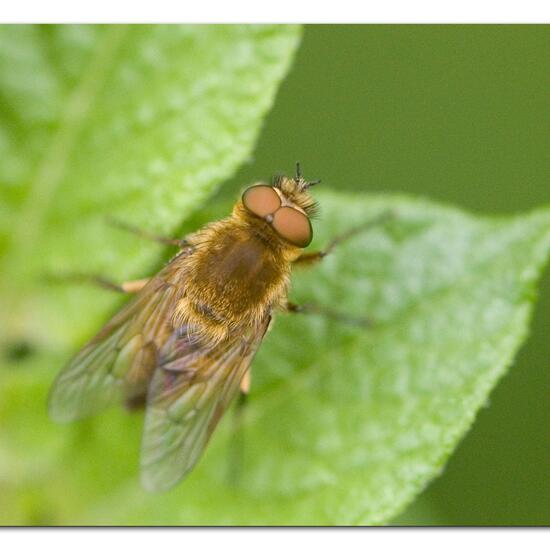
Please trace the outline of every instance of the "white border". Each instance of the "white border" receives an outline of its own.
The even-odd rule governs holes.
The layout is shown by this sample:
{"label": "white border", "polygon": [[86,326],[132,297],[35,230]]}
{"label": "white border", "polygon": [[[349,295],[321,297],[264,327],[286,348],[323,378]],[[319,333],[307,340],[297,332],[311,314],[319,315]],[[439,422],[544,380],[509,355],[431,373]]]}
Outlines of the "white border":
{"label": "white border", "polygon": [[157,548],[163,550],[177,549],[254,550],[269,550],[315,548],[345,548],[349,550],[371,548],[425,550],[470,550],[494,548],[505,550],[509,548],[528,548],[532,550],[548,548],[549,531],[544,529],[445,529],[391,528],[322,529],[173,529],[17,529],[0,531],[0,542],[4,548],[39,548],[43,550],[94,550],[127,549],[136,550]]}
{"label": "white border", "polygon": [[287,23],[291,22],[310,23],[531,23],[550,22],[550,2],[546,0],[382,0],[368,2],[364,0],[273,0],[269,1],[253,0],[156,0],[152,1],[134,0],[88,0],[84,1],[66,0],[19,0],[12,2],[4,0],[0,16],[0,22],[78,23],[82,22],[151,23],[183,22],[188,23]]}

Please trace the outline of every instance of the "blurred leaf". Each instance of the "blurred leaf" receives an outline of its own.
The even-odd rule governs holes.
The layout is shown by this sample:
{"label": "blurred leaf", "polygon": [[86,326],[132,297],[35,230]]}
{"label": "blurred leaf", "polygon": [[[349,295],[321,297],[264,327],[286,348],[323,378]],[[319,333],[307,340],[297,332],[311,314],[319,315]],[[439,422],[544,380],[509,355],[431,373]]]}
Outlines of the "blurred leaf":
{"label": "blurred leaf", "polygon": [[[343,244],[317,268],[294,274],[292,299],[298,303],[313,302],[357,316],[370,315],[377,323],[369,331],[316,316],[279,316],[254,362],[250,404],[239,417],[234,409],[227,414],[196,470],[172,492],[154,496],[139,488],[137,466],[142,415],[126,415],[117,410],[73,426],[52,426],[44,417],[42,402],[50,379],[50,365],[63,362],[61,355],[29,359],[0,378],[0,417],[8,444],[0,456],[3,508],[10,511],[5,522],[126,524],[376,524],[388,522],[443,469],[446,459],[472,423],[496,382],[505,372],[527,332],[538,279],[550,248],[550,209],[510,218],[477,218],[448,207],[409,198],[319,193],[323,213],[315,225],[315,248],[333,236],[389,209],[397,213],[396,220]],[[204,209],[201,224],[214,214]]]}
{"label": "blurred leaf", "polygon": [[263,118],[272,103],[278,85],[288,68],[300,37],[299,27],[235,25],[77,26],[0,26],[0,264],[3,275],[0,290],[3,302],[2,325],[10,328],[9,339],[27,337],[52,345],[57,339],[65,343],[81,336],[104,313],[107,302],[80,288],[69,293],[43,288],[46,276],[75,272],[96,272],[116,278],[137,276],[156,256],[156,248],[107,225],[107,215],[159,232],[172,232],[200,203],[249,156]]}

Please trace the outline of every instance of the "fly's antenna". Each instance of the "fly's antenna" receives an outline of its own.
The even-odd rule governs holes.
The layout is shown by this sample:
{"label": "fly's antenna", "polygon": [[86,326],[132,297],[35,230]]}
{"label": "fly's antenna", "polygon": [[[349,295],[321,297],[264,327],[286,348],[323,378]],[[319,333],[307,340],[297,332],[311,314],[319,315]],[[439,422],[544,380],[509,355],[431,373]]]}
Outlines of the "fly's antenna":
{"label": "fly's antenna", "polygon": [[318,184],[321,183],[321,179],[319,179],[311,181],[305,181],[302,175],[300,162],[296,162],[296,174],[294,178],[294,180],[298,183],[302,183],[303,189],[308,189],[308,188]]}
{"label": "fly's antenna", "polygon": [[318,180],[314,180],[307,182],[306,183],[306,188],[308,188],[310,187],[318,184],[321,183],[322,180],[320,179],[316,179]]}
{"label": "fly's antenna", "polygon": [[300,181],[302,178],[301,168],[300,163],[298,160],[296,163],[296,171],[295,178],[294,178],[296,182]]}

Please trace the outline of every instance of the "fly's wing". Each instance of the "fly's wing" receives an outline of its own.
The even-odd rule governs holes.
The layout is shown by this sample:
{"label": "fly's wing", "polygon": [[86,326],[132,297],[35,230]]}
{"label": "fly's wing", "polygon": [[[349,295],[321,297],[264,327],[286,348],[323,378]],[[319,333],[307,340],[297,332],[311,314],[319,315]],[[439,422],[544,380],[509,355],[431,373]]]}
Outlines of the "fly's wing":
{"label": "fly's wing", "polygon": [[124,307],[69,363],[58,376],[50,392],[48,406],[50,415],[55,421],[66,422],[82,418],[109,406],[125,401],[130,402],[146,393],[148,384],[158,361],[158,351],[173,330],[170,321],[177,295],[177,287],[174,283],[179,271],[177,257],[143,288],[133,300]]}
{"label": "fly's wing", "polygon": [[160,364],[152,379],[149,390],[141,458],[141,471],[143,487],[152,491],[167,490],[184,477],[193,467],[202,453],[222,414],[238,391],[240,382],[248,368],[270,322],[268,315],[261,326],[210,346],[193,337],[183,328],[173,335],[162,350]]}

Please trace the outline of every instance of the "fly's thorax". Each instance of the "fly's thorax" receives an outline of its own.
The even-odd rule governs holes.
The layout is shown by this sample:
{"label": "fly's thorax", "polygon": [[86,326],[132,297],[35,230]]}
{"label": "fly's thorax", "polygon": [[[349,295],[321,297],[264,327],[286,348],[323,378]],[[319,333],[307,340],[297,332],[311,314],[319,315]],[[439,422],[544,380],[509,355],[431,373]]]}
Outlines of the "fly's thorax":
{"label": "fly's thorax", "polygon": [[286,298],[290,277],[290,257],[286,248],[274,249],[266,239],[261,237],[240,219],[233,216],[204,228],[197,237],[198,244],[193,253],[186,261],[185,289],[176,307],[175,317],[176,321],[199,326],[216,338],[243,325],[251,326],[260,323],[271,310],[283,303]]}

